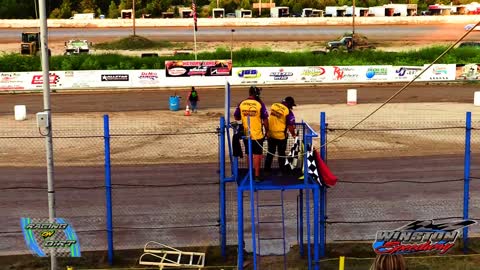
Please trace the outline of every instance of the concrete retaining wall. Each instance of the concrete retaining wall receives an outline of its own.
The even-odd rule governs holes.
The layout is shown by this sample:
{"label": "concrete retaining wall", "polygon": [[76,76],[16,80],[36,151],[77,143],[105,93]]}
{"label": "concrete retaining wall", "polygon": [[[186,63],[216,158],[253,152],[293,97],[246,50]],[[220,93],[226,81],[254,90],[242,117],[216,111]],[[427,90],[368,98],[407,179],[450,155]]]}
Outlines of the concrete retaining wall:
{"label": "concrete retaining wall", "polygon": [[[318,17],[314,18],[226,18],[220,19],[198,18],[198,27],[206,26],[215,27],[262,26],[286,26],[327,25],[352,25],[352,17],[331,18],[333,17]],[[355,23],[359,25],[406,24],[464,24],[475,23],[479,16],[467,15],[457,15],[455,16],[425,16],[403,17],[356,17]],[[106,27],[131,27],[133,22],[129,19],[96,19],[92,20],[56,19],[48,19],[48,26],[56,28],[63,27],[63,28]],[[181,27],[192,26],[193,20],[191,19],[136,19],[136,27]],[[0,20],[0,28],[28,28],[39,27],[39,20]]]}

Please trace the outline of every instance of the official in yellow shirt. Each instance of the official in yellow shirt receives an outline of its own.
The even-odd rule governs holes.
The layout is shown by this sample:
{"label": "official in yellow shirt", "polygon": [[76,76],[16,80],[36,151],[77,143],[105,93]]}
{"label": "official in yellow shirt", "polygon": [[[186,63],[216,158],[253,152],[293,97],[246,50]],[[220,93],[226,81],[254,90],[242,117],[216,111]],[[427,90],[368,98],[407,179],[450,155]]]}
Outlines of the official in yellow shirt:
{"label": "official in yellow shirt", "polygon": [[293,106],[297,106],[292,96],[288,96],[280,103],[276,103],[272,104],[269,117],[268,150],[265,162],[265,167],[264,169],[266,173],[270,173],[274,154],[278,151],[278,157],[279,167],[282,173],[286,173],[285,161],[287,142],[287,130],[294,138],[296,137],[295,128],[295,117],[292,110]]}
{"label": "official in yellow shirt", "polygon": [[[249,97],[241,102],[237,107],[234,113],[234,117],[237,121],[241,120],[244,128],[245,135],[248,135],[248,116],[250,116],[250,134],[252,141],[252,152],[253,162],[255,181],[258,182],[262,180],[260,173],[260,168],[263,155],[263,141],[269,129],[268,118],[268,112],[264,103],[261,101],[260,96],[261,89],[253,86],[249,90]],[[247,164],[248,162],[248,140],[244,140],[245,147],[245,151],[247,155]]]}

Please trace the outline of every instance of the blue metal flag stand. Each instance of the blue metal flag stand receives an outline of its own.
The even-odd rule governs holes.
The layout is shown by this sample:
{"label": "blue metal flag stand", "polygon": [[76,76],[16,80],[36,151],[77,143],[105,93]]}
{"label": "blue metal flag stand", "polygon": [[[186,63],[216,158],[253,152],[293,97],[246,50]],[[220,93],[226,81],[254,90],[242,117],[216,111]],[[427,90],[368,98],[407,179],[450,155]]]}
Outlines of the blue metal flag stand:
{"label": "blue metal flag stand", "polygon": [[[250,208],[251,237],[253,252],[253,270],[260,269],[257,260],[257,248],[260,249],[260,240],[283,240],[284,255],[284,266],[286,270],[284,203],[283,192],[290,190],[298,190],[297,225],[297,237],[301,255],[304,256],[304,227],[306,227],[308,269],[319,269],[319,257],[325,255],[325,198],[326,192],[325,187],[321,186],[308,174],[307,147],[312,145],[313,139],[319,135],[306,123],[297,123],[297,128],[300,132],[299,136],[303,141],[304,155],[298,157],[303,159],[303,179],[299,180],[297,175],[278,176],[276,175],[266,176],[262,182],[256,183],[253,177],[253,166],[251,153],[252,141],[248,135],[243,139],[248,139],[249,157],[248,156],[249,165],[239,166],[239,158],[233,155],[230,131],[233,127],[230,123],[230,86],[227,82],[225,89],[225,116],[220,118],[220,148],[220,236],[222,256],[226,257],[227,238],[226,201],[226,184],[230,182],[235,183],[237,188],[237,197],[238,269],[242,270],[244,263],[244,192],[249,192]],[[258,209],[264,207],[281,207],[282,212],[281,221],[274,222],[282,224],[283,237],[273,238],[262,238],[258,230],[260,223],[274,223],[272,222],[261,222]],[[259,191],[281,191],[281,203],[276,205],[260,204],[258,197]],[[321,142],[325,142],[326,127],[324,113],[321,114]],[[228,146],[231,171],[231,176],[226,176],[226,146]],[[311,206],[310,197],[313,193],[313,239],[311,233]],[[321,156],[325,159],[325,144],[321,143]],[[313,255],[311,249],[313,240]]]}

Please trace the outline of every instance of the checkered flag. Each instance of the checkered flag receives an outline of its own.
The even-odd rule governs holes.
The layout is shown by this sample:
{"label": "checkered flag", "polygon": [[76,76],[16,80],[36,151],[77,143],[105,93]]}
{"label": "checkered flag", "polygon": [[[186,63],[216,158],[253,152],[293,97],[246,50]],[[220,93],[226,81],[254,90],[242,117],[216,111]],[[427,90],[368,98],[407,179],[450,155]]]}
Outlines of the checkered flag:
{"label": "checkered flag", "polygon": [[288,167],[292,170],[296,168],[298,163],[299,145],[299,140],[298,136],[296,136],[294,142],[294,143],[290,151],[290,152],[285,161],[285,166]]}
{"label": "checkered flag", "polygon": [[308,173],[312,178],[312,179],[316,181],[322,186],[322,183],[319,176],[318,168],[316,159],[314,155],[313,147],[311,145],[307,145],[307,163]]}

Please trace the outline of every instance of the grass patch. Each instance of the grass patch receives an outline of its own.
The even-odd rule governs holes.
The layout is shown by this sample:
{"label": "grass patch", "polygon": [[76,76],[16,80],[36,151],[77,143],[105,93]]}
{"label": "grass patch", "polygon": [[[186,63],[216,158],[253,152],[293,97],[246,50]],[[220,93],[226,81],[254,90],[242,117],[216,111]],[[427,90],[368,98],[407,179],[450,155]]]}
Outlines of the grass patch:
{"label": "grass patch", "polygon": [[[447,48],[446,46],[437,46],[405,52],[389,52],[372,50],[358,51],[350,53],[342,52],[336,52],[325,54],[316,54],[308,51],[304,52],[291,52],[273,51],[269,49],[253,49],[245,48],[233,52],[234,67],[256,67],[319,66],[341,66],[364,65],[394,65],[398,66],[405,65],[421,66],[431,62]],[[103,54],[99,55],[87,55],[53,56],[50,61],[50,70],[108,70],[119,69],[123,70],[140,69],[164,69],[164,60],[194,60],[194,54],[183,55],[141,58],[137,56],[128,56],[116,54]],[[41,71],[40,58],[15,54],[0,55],[0,70],[4,72]],[[457,64],[480,63],[480,57],[479,50],[474,48],[458,48],[451,51],[440,60],[437,64]],[[203,52],[198,54],[198,60],[230,59],[230,51],[225,48],[220,48],[213,52]]]}
{"label": "grass patch", "polygon": [[131,35],[131,36],[124,38],[115,41],[95,44],[93,47],[96,49],[109,50],[136,50],[151,49],[155,49],[170,48],[177,45],[173,43],[168,41],[157,41],[151,40],[141,36],[135,35]]}

